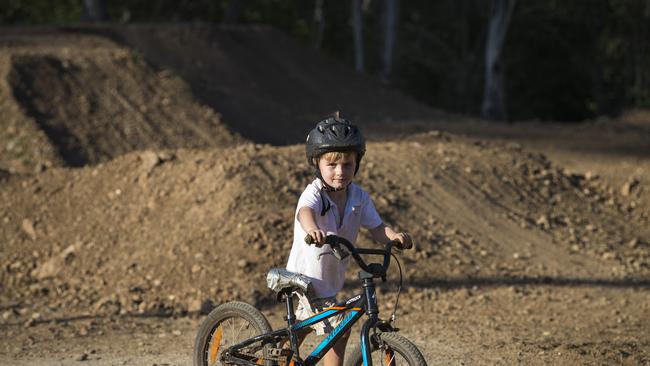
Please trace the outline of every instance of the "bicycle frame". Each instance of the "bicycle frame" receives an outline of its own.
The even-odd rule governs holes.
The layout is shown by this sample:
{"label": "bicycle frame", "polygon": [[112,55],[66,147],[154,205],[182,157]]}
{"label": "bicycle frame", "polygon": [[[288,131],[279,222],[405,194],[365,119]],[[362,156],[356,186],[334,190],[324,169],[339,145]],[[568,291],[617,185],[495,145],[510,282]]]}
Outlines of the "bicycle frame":
{"label": "bicycle frame", "polygon": [[358,295],[343,302],[339,303],[332,307],[324,309],[321,313],[315,315],[296,324],[291,327],[292,333],[308,327],[319,322],[323,322],[326,319],[342,313],[349,313],[340,323],[307,357],[304,362],[306,366],[312,366],[319,362],[320,360],[336,343],[362,316],[366,312],[365,303],[365,296]]}
{"label": "bicycle frame", "polygon": [[[372,275],[363,271],[358,274],[363,283],[364,294],[360,294],[338,303],[309,318],[296,323],[293,311],[293,305],[291,295],[287,296],[287,315],[288,327],[254,337],[232,346],[224,352],[223,361],[240,365],[257,366],[259,360],[247,360],[236,356],[238,350],[258,342],[276,344],[288,338],[291,346],[291,351],[299,358],[296,332],[341,313],[350,312],[341,322],[307,357],[304,361],[304,366],[315,366],[323,357],[350,328],[359,320],[364,313],[368,313],[368,318],[364,323],[361,330],[362,353],[364,366],[372,366],[372,361],[370,357],[370,330],[376,327],[379,321],[375,287]],[[293,360],[289,366],[294,366]]]}

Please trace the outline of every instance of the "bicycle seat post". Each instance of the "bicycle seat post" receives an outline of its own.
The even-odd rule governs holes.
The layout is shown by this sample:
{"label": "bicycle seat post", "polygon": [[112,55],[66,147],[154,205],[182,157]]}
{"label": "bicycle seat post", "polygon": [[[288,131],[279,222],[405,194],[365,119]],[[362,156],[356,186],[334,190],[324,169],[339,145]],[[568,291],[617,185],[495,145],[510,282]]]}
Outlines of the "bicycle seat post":
{"label": "bicycle seat post", "polygon": [[293,298],[291,293],[289,293],[285,292],[284,294],[286,306],[286,310],[287,314],[286,319],[288,326],[288,327],[292,327],[295,323],[296,318],[295,315],[293,305]]}
{"label": "bicycle seat post", "polygon": [[287,314],[286,319],[288,326],[288,333],[290,345],[291,349],[295,352],[297,357],[299,357],[298,341],[296,335],[292,329],[293,325],[295,324],[296,318],[293,306],[293,295],[292,291],[285,291],[284,294],[286,306],[286,310]]}

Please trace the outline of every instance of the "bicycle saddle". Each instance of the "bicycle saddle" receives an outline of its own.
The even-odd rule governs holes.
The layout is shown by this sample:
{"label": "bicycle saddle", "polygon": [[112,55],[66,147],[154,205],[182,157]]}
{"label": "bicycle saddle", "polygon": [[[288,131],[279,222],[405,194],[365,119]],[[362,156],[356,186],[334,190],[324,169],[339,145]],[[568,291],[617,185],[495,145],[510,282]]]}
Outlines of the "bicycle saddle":
{"label": "bicycle saddle", "polygon": [[290,292],[298,291],[306,293],[311,289],[311,280],[306,276],[298,273],[292,272],[282,268],[272,268],[267,275],[267,285],[269,288],[277,293],[284,292]]}

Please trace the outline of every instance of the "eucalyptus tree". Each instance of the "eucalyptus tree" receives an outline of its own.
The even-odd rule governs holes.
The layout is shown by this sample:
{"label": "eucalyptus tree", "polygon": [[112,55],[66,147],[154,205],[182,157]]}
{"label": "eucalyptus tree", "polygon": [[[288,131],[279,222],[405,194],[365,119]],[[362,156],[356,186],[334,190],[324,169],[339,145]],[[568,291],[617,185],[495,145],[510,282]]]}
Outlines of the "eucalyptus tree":
{"label": "eucalyptus tree", "polygon": [[504,120],[507,118],[506,107],[506,101],[504,81],[504,73],[502,60],[502,54],[508,27],[515,4],[515,0],[492,0],[491,4],[486,41],[485,58],[485,74],[484,95],[481,110],[482,117],[487,119],[496,120]]}

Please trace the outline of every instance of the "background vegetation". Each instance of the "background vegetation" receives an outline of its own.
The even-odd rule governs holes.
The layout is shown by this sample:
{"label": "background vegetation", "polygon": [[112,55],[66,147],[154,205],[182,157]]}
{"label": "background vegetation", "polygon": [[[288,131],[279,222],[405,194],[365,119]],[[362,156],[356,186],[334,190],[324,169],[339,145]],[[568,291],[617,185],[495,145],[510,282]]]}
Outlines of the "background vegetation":
{"label": "background vegetation", "polygon": [[[537,119],[563,121],[579,121],[602,115],[614,116],[628,108],[650,108],[650,2],[646,0],[533,0],[516,2],[503,51],[503,67],[509,120]],[[483,90],[485,42],[490,2],[482,0],[409,0],[399,2],[397,44],[392,84],[427,104],[453,112],[475,115],[479,114]],[[268,24],[283,30],[305,43],[349,65],[355,65],[349,1],[317,0],[200,0],[186,1],[106,0],[105,4],[111,22],[172,22],[193,21]],[[75,24],[84,18],[83,2],[78,0],[26,0],[22,1],[0,0],[0,24]],[[363,0],[366,74],[379,78],[383,39],[382,24],[384,0]],[[322,1],[324,24],[321,42],[316,42],[314,9]],[[240,10],[233,14],[233,4]]]}

